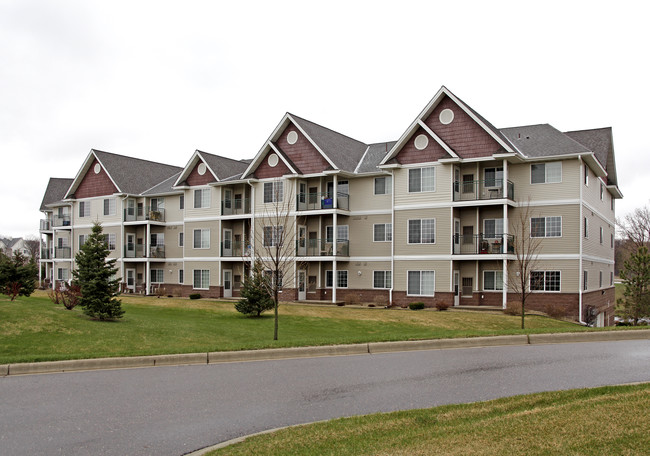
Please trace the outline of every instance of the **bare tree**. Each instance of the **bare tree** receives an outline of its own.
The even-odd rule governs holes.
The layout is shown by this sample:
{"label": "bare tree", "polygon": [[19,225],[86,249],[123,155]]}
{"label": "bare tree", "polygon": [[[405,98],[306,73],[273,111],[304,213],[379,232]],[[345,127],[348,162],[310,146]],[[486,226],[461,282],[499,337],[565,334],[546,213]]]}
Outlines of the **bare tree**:
{"label": "bare tree", "polygon": [[622,218],[616,218],[616,224],[622,237],[631,244],[631,251],[636,251],[641,247],[650,245],[650,210],[647,205],[641,208],[637,208],[631,213],[626,215]]}
{"label": "bare tree", "polygon": [[24,242],[25,248],[29,254],[30,257],[34,259],[37,263],[40,259],[40,254],[42,246],[41,238],[33,235],[24,237]]}
{"label": "bare tree", "polygon": [[508,280],[514,292],[519,295],[521,303],[521,328],[525,329],[525,316],[526,300],[533,290],[539,288],[541,279],[543,285],[544,277],[534,273],[537,267],[538,261],[538,256],[541,245],[541,237],[533,237],[534,232],[530,232],[537,227],[532,227],[532,220],[533,216],[529,201],[525,206],[521,207],[519,212],[513,223],[514,233],[514,238],[512,242],[516,259],[514,263],[514,280]]}
{"label": "bare tree", "polygon": [[280,292],[285,284],[293,284],[296,278],[296,232],[296,217],[292,214],[294,207],[293,189],[284,189],[286,182],[279,179],[272,182],[265,182],[264,201],[264,210],[261,216],[255,219],[258,226],[253,227],[255,259],[261,266],[270,279],[263,282],[272,298],[274,303],[274,340],[278,340],[278,313]]}

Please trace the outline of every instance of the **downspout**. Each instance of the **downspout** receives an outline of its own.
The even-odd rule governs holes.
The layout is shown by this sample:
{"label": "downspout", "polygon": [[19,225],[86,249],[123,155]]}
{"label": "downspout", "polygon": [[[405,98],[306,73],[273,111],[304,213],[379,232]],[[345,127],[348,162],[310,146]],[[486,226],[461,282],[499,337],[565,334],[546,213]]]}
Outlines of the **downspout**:
{"label": "downspout", "polygon": [[335,174],[333,178],[333,237],[332,241],[333,245],[332,250],[333,254],[332,267],[332,280],[332,304],[336,303],[337,288],[338,284],[337,275],[337,238],[337,194],[338,176]]}
{"label": "downspout", "polygon": [[507,258],[508,250],[508,239],[509,229],[508,206],[507,201],[509,196],[508,191],[508,162],[504,158],[503,163],[503,184],[504,194],[503,217],[503,225],[502,254],[503,256],[502,273],[503,282],[502,287],[503,288],[502,295],[502,305],[503,309],[507,309],[507,295],[508,289],[507,266],[508,262]]}
{"label": "downspout", "polygon": [[395,218],[395,182],[394,169],[391,169],[391,286],[389,290],[389,306],[393,306],[393,295],[395,275],[394,272],[394,265],[395,247],[394,242],[395,234],[395,224],[394,226]]}
{"label": "downspout", "polygon": [[586,322],[583,321],[583,294],[582,292],[584,287],[583,258],[584,223],[583,218],[583,200],[584,174],[584,165],[582,156],[579,156],[580,177],[579,188],[579,243],[579,268],[578,275],[579,279],[578,282],[579,288],[578,292],[579,296],[579,323],[586,325]]}
{"label": "downspout", "polygon": [[249,269],[249,273],[252,278],[253,270],[253,266],[255,262],[255,212],[256,208],[255,203],[255,189],[249,178],[246,182],[250,187],[251,191],[250,196],[251,201],[250,205],[251,211],[251,225],[249,235],[251,264]]}

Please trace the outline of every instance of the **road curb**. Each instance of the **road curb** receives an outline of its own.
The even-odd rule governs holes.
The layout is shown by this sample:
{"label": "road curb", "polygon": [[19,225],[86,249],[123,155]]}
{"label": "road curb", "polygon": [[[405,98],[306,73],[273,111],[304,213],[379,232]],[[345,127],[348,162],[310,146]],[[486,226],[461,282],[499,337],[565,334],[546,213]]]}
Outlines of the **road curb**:
{"label": "road curb", "polygon": [[420,350],[490,347],[512,345],[532,345],[625,340],[641,340],[650,339],[650,329],[638,330],[543,334],[518,335],[453,339],[443,339],[408,341],[382,342],[355,344],[284,348],[201,353],[89,359],[9,364],[0,364],[0,376],[58,373],[88,370],[133,368],[198,364],[210,364],[234,362],[271,360],[328,356],[362,355]]}

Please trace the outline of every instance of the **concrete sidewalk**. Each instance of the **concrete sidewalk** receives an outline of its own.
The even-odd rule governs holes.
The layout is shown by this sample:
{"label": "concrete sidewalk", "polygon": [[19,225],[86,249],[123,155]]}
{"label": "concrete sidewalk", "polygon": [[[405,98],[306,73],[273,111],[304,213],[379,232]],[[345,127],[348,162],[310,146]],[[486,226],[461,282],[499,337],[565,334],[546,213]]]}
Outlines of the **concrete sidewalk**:
{"label": "concrete sidewalk", "polygon": [[388,342],[376,342],[360,344],[338,345],[218,352],[109,358],[9,364],[0,365],[0,376],[67,372],[88,370],[134,368],[163,366],[270,360],[327,356],[360,355],[418,350],[488,347],[493,346],[517,345],[556,344],[564,343],[650,339],[650,329],[642,330],[608,331],[573,333],[539,334],[467,338],[459,339],[444,339]]}

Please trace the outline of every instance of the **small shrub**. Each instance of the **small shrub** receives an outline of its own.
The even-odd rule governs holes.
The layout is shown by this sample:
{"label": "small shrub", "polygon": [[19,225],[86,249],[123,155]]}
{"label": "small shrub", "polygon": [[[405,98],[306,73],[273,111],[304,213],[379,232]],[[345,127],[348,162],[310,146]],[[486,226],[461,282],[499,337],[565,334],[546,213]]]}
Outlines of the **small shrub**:
{"label": "small shrub", "polygon": [[374,303],[370,303],[369,305],[368,303],[368,307],[373,307],[374,309],[375,305]]}
{"label": "small shrub", "polygon": [[265,276],[261,265],[257,262],[254,267],[252,275],[244,279],[240,292],[242,298],[235,305],[235,309],[241,313],[249,316],[260,317],[262,312],[274,309],[275,303],[269,292],[269,279]]}
{"label": "small shrub", "polygon": [[411,303],[407,306],[412,310],[421,310],[425,308],[425,304],[422,302],[413,302],[415,303]]}
{"label": "small shrub", "polygon": [[201,294],[199,293],[193,293],[189,295],[189,298],[192,299],[199,299],[201,298]]}
{"label": "small shrub", "polygon": [[345,302],[344,302],[340,301],[342,302],[337,302],[336,305],[339,306],[344,306],[345,304]]}
{"label": "small shrub", "polygon": [[556,303],[547,303],[545,307],[545,313],[552,318],[558,319],[566,317],[566,312],[565,307],[561,305]]}
{"label": "small shrub", "polygon": [[506,307],[503,311],[505,314],[510,315],[521,315],[522,305],[521,307],[521,302],[517,301],[508,301]]}
{"label": "small shrub", "polygon": [[441,301],[436,301],[435,306],[438,311],[446,311],[450,306],[447,302]]}

